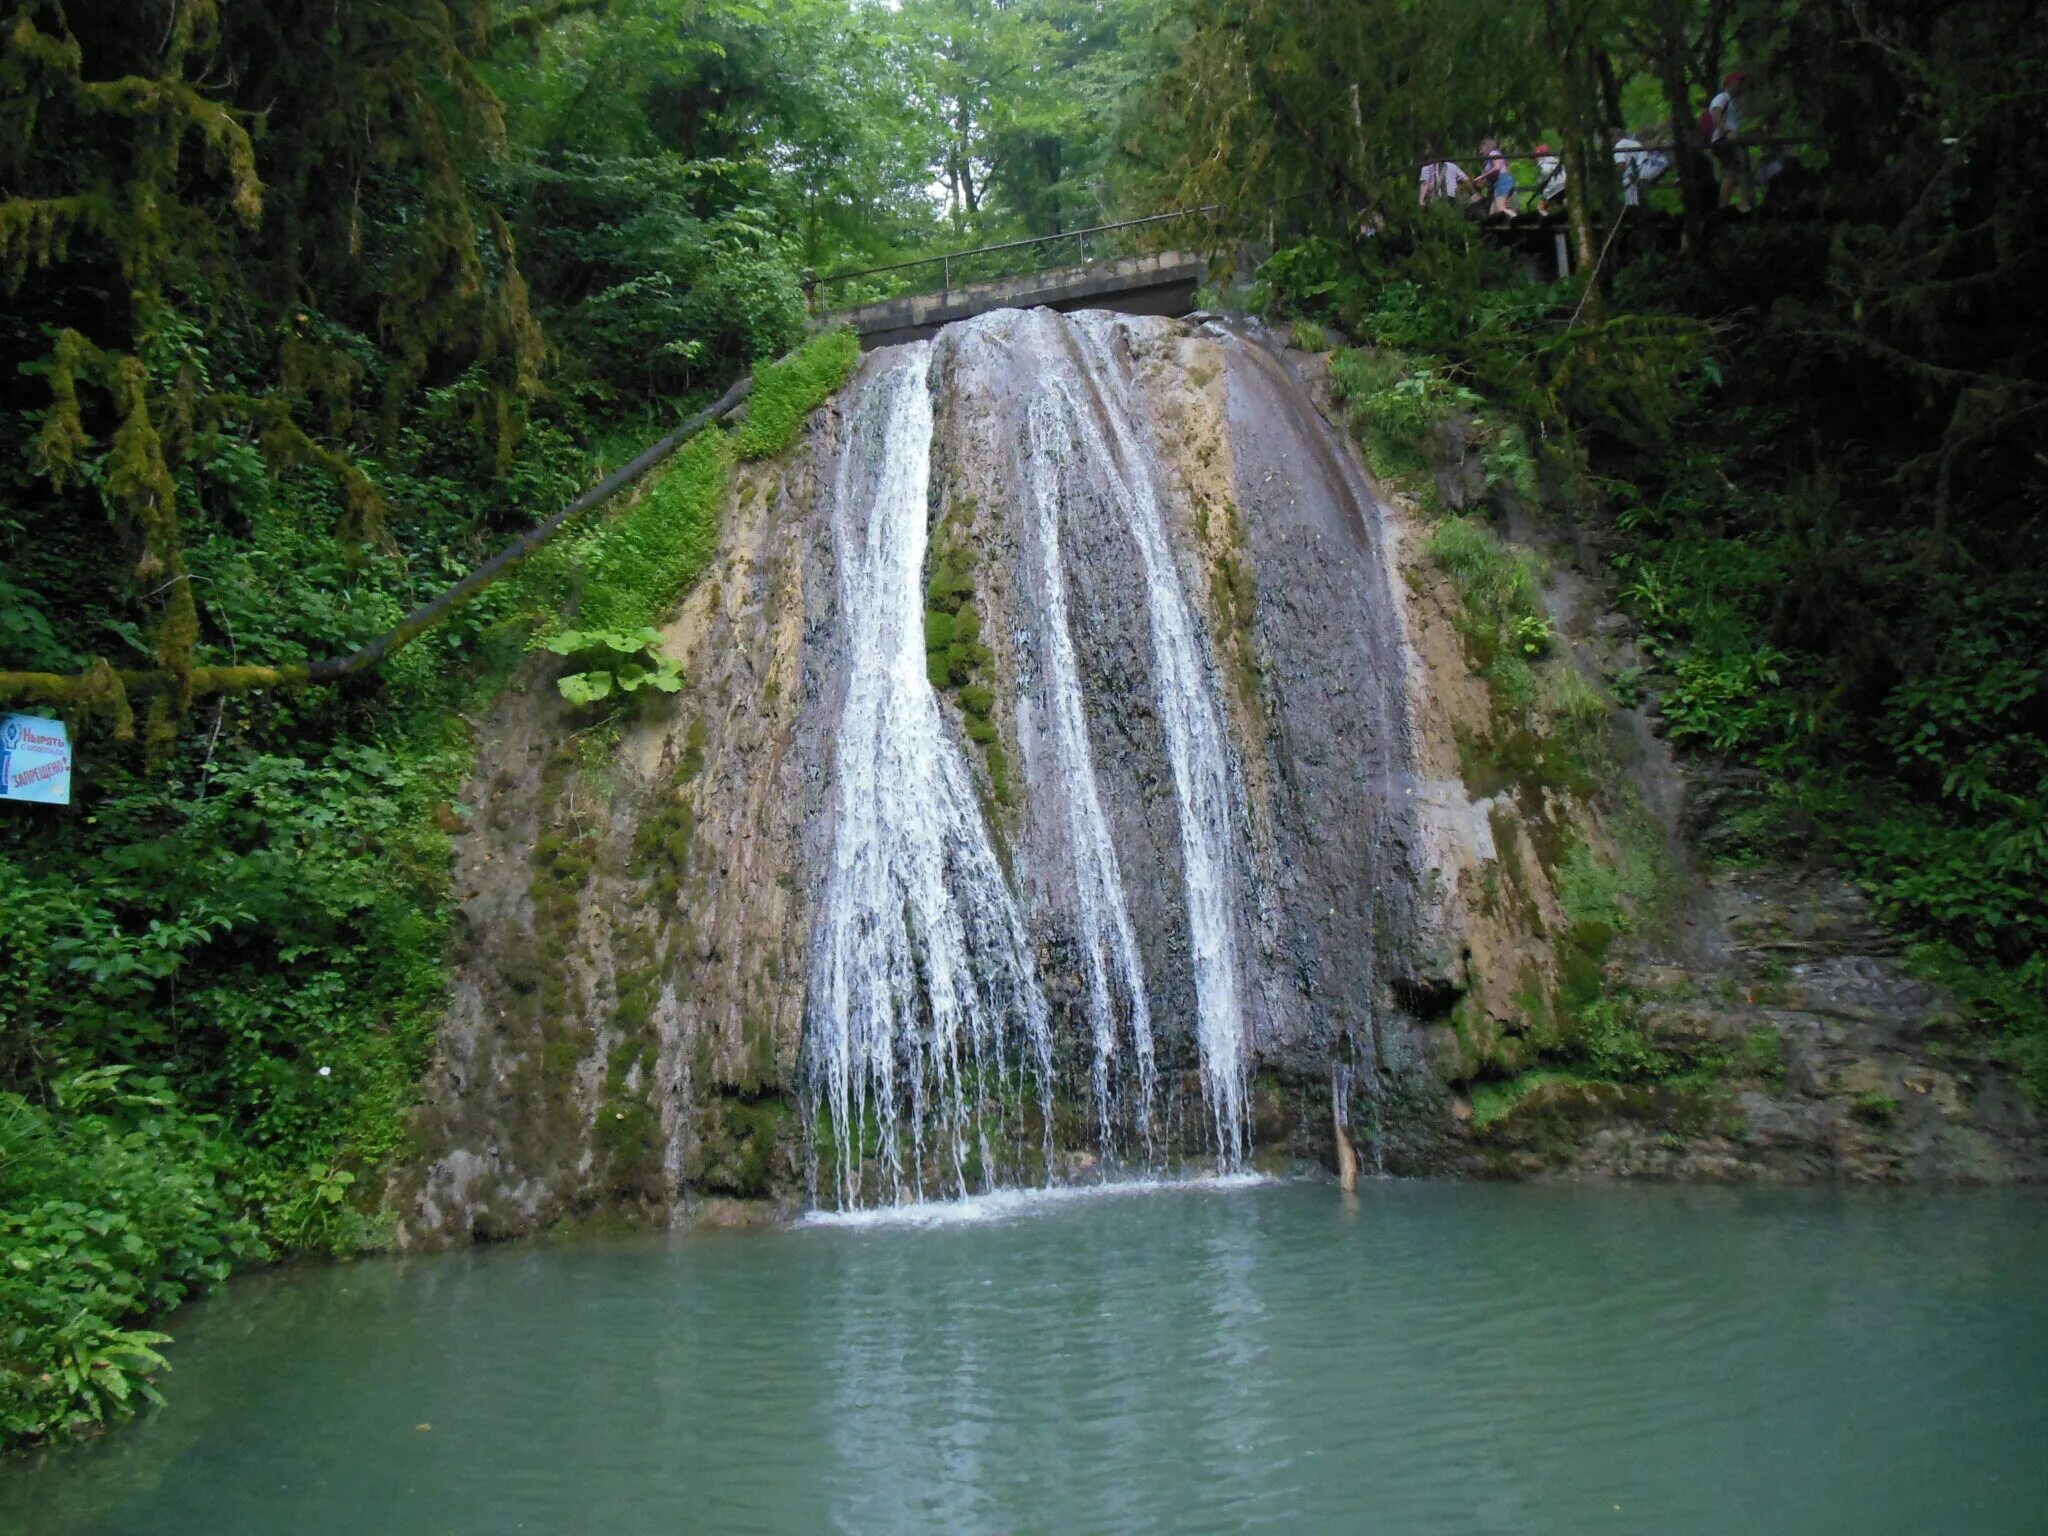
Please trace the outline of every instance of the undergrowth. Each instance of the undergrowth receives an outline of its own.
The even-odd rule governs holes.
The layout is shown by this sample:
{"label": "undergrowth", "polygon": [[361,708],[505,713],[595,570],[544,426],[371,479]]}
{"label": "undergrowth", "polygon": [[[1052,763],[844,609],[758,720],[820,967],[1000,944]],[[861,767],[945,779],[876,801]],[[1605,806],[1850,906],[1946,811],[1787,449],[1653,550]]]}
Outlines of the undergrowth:
{"label": "undergrowth", "polygon": [[[81,1431],[151,1401],[163,1338],[149,1320],[242,1264],[270,1255],[354,1252],[390,1241],[384,1181],[406,1152],[406,1126],[443,1008],[451,906],[450,839],[474,814],[459,798],[475,749],[460,715],[480,711],[575,598],[578,626],[633,630],[663,615],[709,558],[736,459],[778,453],[851,364],[849,340],[828,335],[760,375],[756,411],[740,434],[700,433],[644,493],[611,518],[557,543],[353,689],[221,700],[154,765],[94,746],[72,811],[0,820],[0,1083],[0,1404],[0,1437],[10,1442]],[[253,653],[284,659],[345,651],[491,552],[488,509],[512,494],[527,514],[565,497],[637,442],[586,454],[568,432],[536,423],[505,473],[466,483],[441,471],[446,443],[421,434],[410,457],[378,466],[392,497],[432,511],[396,530],[397,549],[364,560],[333,534],[325,483],[303,471],[267,488],[245,444],[225,436],[199,452],[213,495],[186,519],[187,555],[207,614]],[[58,586],[66,548],[55,542],[0,581],[13,656],[36,665],[71,666],[95,639],[26,603],[24,592]]]}

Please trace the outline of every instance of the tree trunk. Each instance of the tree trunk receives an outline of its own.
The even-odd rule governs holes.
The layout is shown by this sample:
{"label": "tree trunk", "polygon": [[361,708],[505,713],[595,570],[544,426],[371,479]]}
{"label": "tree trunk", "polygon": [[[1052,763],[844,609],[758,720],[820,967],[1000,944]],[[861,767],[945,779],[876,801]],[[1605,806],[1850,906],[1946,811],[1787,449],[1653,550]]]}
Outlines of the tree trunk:
{"label": "tree trunk", "polygon": [[961,187],[967,212],[970,216],[978,212],[978,198],[973,178],[970,134],[971,119],[964,95],[956,101],[957,156]]}
{"label": "tree trunk", "polygon": [[[1563,15],[1560,0],[1544,0],[1549,46],[1558,68],[1560,123],[1563,133],[1561,155],[1567,182],[1566,210],[1577,265],[1584,283],[1595,284],[1598,251],[1593,228],[1592,205],[1596,188],[1586,150],[1588,141],[1598,138],[1599,128],[1588,81],[1590,48],[1583,39],[1584,25],[1571,26]],[[1585,305],[1597,323],[1602,310],[1597,289],[1589,285]]]}
{"label": "tree trunk", "polygon": [[1695,119],[1689,105],[1691,97],[1686,58],[1686,42],[1682,6],[1667,0],[1658,8],[1655,72],[1667,100],[1667,127],[1673,169],[1677,174],[1681,200],[1685,249],[1697,259],[1703,249],[1707,216],[1713,193],[1703,173],[1702,156],[1695,142],[1697,135]]}
{"label": "tree trunk", "polygon": [[1576,264],[1590,283],[1598,258],[1598,247],[1594,230],[1592,206],[1594,186],[1591,164],[1585,152],[1585,140],[1579,133],[1570,133],[1565,136],[1561,157],[1564,165],[1569,191],[1566,202]]}

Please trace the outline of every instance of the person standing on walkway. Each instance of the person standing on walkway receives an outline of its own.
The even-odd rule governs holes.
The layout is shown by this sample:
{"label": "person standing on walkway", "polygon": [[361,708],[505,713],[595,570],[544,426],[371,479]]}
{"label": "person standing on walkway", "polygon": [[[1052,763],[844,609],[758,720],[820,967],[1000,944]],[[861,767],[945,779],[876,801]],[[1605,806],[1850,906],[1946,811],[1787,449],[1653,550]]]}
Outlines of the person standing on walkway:
{"label": "person standing on walkway", "polygon": [[1438,159],[1422,166],[1419,178],[1419,205],[1425,207],[1438,200],[1454,200],[1462,186],[1471,179],[1456,162],[1445,159]]}
{"label": "person standing on walkway", "polygon": [[1516,211],[1514,201],[1517,191],[1517,185],[1504,155],[1495,139],[1489,138],[1482,142],[1483,170],[1479,179],[1484,185],[1490,200],[1489,215],[1504,215],[1512,217]]}
{"label": "person standing on walkway", "polygon": [[1646,153],[1638,140],[1625,132],[1615,140],[1613,156],[1626,207],[1641,207],[1643,199],[1642,183],[1649,178],[1645,175]]}
{"label": "person standing on walkway", "polygon": [[1536,146],[1535,155],[1538,177],[1537,208],[1538,214],[1549,214],[1552,203],[1561,201],[1564,194],[1567,176],[1559,157],[1547,143]]}
{"label": "person standing on walkway", "polygon": [[1721,171],[1721,199],[1724,206],[1734,204],[1747,212],[1752,202],[1752,187],[1746,146],[1739,141],[1742,88],[1747,78],[1744,73],[1735,70],[1724,76],[1721,91],[1710,102],[1707,115],[1711,122],[1709,150]]}

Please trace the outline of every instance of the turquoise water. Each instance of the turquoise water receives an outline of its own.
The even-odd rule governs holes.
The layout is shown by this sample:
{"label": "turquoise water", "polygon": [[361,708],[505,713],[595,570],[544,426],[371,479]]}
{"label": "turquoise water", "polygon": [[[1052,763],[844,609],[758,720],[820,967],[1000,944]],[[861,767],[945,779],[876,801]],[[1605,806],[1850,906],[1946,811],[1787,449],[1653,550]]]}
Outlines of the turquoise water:
{"label": "turquoise water", "polygon": [[1187,1189],[990,1206],[916,1222],[521,1246],[254,1277],[178,1317],[170,1406],[102,1442],[0,1466],[0,1530],[33,1533],[381,1533],[996,1532],[1777,1533],[2038,1533],[2048,1528],[2048,1200],[1996,1193],[1882,1194],[1386,1183],[1348,1199],[1324,1184]]}

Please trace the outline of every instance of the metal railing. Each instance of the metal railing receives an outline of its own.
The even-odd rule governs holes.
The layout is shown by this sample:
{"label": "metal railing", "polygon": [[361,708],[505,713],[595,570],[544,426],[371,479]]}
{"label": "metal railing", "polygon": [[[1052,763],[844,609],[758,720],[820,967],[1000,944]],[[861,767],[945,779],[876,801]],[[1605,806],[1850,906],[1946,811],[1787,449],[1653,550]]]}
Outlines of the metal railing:
{"label": "metal railing", "polygon": [[[1220,205],[1210,204],[1041,236],[1005,241],[863,268],[836,271],[822,275],[806,273],[803,281],[810,309],[817,314],[828,308],[831,286],[878,278],[893,278],[920,268],[938,267],[939,292],[950,293],[958,282],[980,282],[1043,270],[1049,264],[1034,260],[1007,263],[991,259],[1072,242],[1080,265],[1090,261],[1090,240],[1095,241],[1095,259],[1109,259],[1134,253],[1126,236],[1128,231],[1221,212]],[[880,285],[888,291],[860,293],[852,302],[869,303],[929,290],[911,282],[891,282]],[[1675,147],[1705,153],[1706,146],[1695,142],[1680,146],[1651,142],[1633,145],[1626,153],[1674,158]],[[1765,150],[1802,146],[1811,141],[1779,137],[1739,138],[1743,148]],[[1410,161],[1405,169],[1413,174],[1438,161],[1459,158],[1447,154]],[[1504,149],[1500,152],[1511,162],[1537,159],[1534,149]],[[1276,201],[1270,208],[1319,194],[1304,191]],[[1476,152],[1466,159],[1480,159]]]}
{"label": "metal railing", "polygon": [[[957,283],[979,282],[1041,270],[1048,264],[1035,258],[1009,263],[989,259],[1070,243],[1076,246],[1078,264],[1132,254],[1127,232],[1219,211],[1213,204],[1198,207],[942,253],[860,269],[837,271],[823,275],[805,274],[805,286],[812,311],[821,312],[828,307],[831,284],[851,285],[865,279],[908,273],[912,269],[938,267],[941,292],[950,293]],[[909,285],[890,283],[891,292],[862,294],[857,302],[877,302],[912,290]]]}

